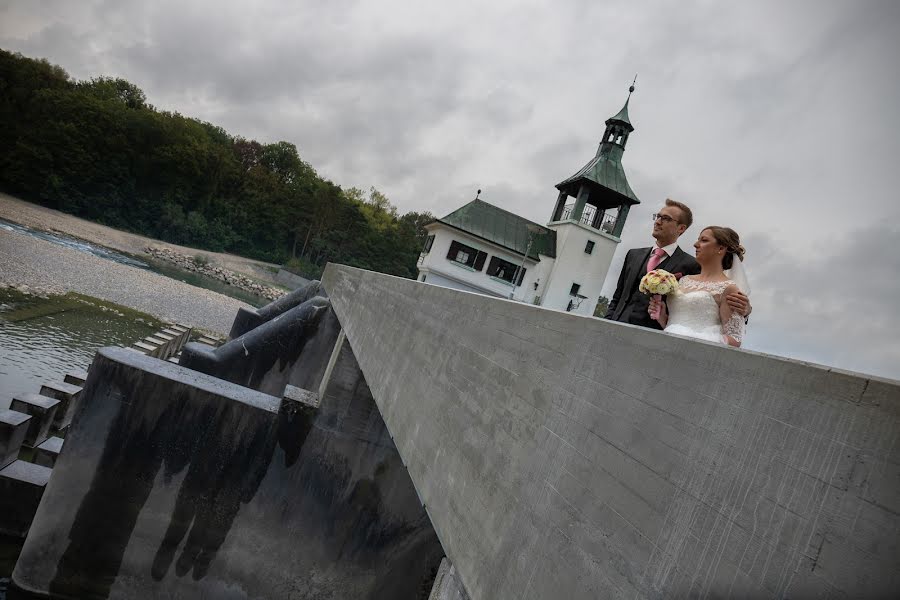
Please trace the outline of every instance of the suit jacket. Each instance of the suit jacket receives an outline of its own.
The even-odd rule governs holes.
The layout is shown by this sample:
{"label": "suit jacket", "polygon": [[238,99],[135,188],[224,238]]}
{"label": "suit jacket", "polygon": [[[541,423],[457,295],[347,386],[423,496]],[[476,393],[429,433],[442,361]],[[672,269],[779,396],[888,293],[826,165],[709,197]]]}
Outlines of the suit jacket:
{"label": "suit jacket", "polygon": [[[647,312],[650,296],[638,291],[640,280],[647,271],[647,266],[653,247],[648,247],[629,250],[624,261],[615,292],[611,300],[605,318],[655,329],[662,329],[658,322],[652,319]],[[674,253],[659,264],[656,268],[684,275],[693,275],[700,273],[700,268],[695,259],[676,246]]]}

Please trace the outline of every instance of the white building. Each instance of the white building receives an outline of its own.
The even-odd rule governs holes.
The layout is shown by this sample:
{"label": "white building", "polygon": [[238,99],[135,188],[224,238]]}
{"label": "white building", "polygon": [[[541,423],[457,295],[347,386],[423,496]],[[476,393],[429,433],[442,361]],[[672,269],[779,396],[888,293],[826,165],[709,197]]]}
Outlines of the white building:
{"label": "white building", "polygon": [[594,158],[573,176],[558,184],[559,196],[546,226],[539,225],[477,198],[453,212],[425,226],[429,234],[418,264],[419,280],[427,283],[532,303],[555,309],[591,315],[596,305],[630,207],[640,202],[627,182],[621,160],[628,137],[633,130],[628,114],[629,99],[618,113],[606,121],[606,130]]}

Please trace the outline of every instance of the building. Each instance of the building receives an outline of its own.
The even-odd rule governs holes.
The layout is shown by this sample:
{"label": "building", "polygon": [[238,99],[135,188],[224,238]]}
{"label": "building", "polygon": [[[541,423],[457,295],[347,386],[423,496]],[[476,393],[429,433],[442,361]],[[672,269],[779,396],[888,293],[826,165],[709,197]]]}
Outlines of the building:
{"label": "building", "polygon": [[505,297],[554,309],[592,315],[630,208],[640,202],[628,183],[621,161],[629,136],[634,130],[627,112],[633,86],[623,108],[606,122],[606,129],[595,155],[583,168],[557,185],[558,195],[547,226],[537,224],[478,198],[426,226],[429,235],[418,263],[419,281],[499,297]]}

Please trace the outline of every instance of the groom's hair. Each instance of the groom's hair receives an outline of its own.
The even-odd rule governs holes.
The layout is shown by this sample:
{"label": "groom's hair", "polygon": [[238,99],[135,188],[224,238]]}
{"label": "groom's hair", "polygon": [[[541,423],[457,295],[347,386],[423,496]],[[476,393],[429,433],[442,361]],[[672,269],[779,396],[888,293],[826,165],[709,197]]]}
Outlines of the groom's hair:
{"label": "groom's hair", "polygon": [[664,205],[677,208],[681,211],[682,219],[678,222],[685,225],[686,229],[690,227],[693,221],[692,212],[688,206],[682,203],[667,198]]}

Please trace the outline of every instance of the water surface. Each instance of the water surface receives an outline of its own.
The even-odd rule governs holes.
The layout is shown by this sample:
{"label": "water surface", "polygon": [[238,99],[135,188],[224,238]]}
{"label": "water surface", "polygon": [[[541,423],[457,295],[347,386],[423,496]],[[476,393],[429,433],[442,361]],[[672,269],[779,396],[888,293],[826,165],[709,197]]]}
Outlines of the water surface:
{"label": "water surface", "polygon": [[112,303],[73,293],[45,298],[23,294],[10,288],[0,288],[0,409],[8,407],[14,395],[30,392],[38,393],[43,382],[61,381],[66,373],[73,370],[86,370],[98,348],[110,345],[128,346],[162,328],[162,324],[149,316]]}

